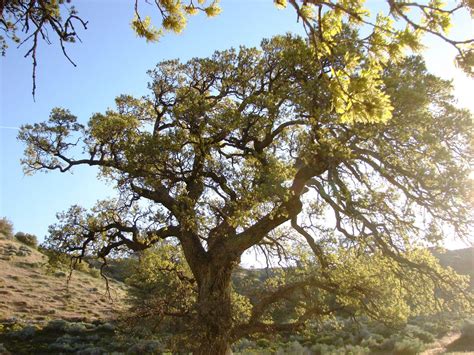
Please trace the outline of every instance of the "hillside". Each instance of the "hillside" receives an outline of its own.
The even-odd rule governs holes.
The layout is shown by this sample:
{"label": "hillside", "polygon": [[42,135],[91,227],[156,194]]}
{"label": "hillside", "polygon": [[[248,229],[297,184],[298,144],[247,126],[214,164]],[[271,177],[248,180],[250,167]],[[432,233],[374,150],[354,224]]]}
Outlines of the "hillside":
{"label": "hillside", "polygon": [[471,285],[474,289],[474,247],[469,247],[471,248],[466,248],[454,250],[447,250],[443,253],[437,252],[433,252],[433,255],[439,259],[441,264],[446,267],[450,267],[454,269],[457,273],[470,276]]}
{"label": "hillside", "polygon": [[[94,275],[79,271],[74,271],[68,285],[69,270],[65,267],[61,270],[51,268],[47,262],[47,257],[35,249],[27,246],[15,240],[0,239],[0,322],[5,323],[23,320],[34,323],[44,323],[51,319],[80,320],[85,320],[89,321],[114,319],[125,306],[126,288],[123,283],[110,279],[111,300],[107,295],[104,279],[98,277],[96,269]],[[435,256],[440,259],[441,265],[452,267],[456,272],[471,276],[471,284],[474,284],[474,247],[456,250],[448,250],[444,253],[434,252]],[[235,274],[234,281],[238,284],[240,279],[246,275],[252,275],[257,279],[265,279],[268,275],[269,270],[254,269],[250,270],[242,269]],[[113,262],[108,274],[117,274]]]}
{"label": "hillside", "polygon": [[53,318],[57,318],[69,320],[105,320],[115,318],[118,310],[123,309],[123,302],[126,292],[124,286],[112,280],[110,285],[111,299],[107,298],[104,280],[86,273],[78,271],[73,272],[69,285],[67,281],[69,274],[68,270],[52,269],[47,263],[47,257],[36,250],[14,240],[0,239],[0,321],[4,323],[15,322],[23,320],[32,323],[43,323]]}
{"label": "hillside", "polygon": [[[1,238],[0,234],[0,354],[62,354],[66,353],[87,354],[120,353],[153,354],[168,350],[160,333],[154,338],[141,338],[130,333],[124,333],[119,322],[114,322],[126,307],[127,290],[125,284],[110,279],[111,299],[107,298],[104,280],[97,275],[97,270],[82,267],[83,271],[74,271],[68,286],[68,267],[58,268],[52,267],[44,254],[15,240]],[[426,349],[426,354],[436,354],[450,346],[457,346],[463,351],[474,349],[472,338],[461,340],[459,331],[449,332],[460,328],[457,320],[416,319],[404,329],[380,331],[382,325],[365,323],[356,332],[349,324],[341,323],[341,329],[337,330],[331,328],[315,333],[310,340],[296,335],[291,342],[274,344],[266,339],[243,340],[233,347],[237,354],[264,354],[279,349],[282,354],[301,353],[305,348],[299,345],[298,341],[312,349],[311,354],[328,354],[338,350],[339,338],[345,337],[343,351],[367,355],[371,349],[378,349],[376,353],[391,354],[391,349],[401,349],[399,353],[414,354]],[[473,275],[473,247],[436,255],[443,265],[452,267],[460,273]],[[265,280],[272,271],[259,269],[240,269],[233,278],[237,288],[243,279]],[[127,260],[112,262],[108,274],[123,279],[127,276],[123,273],[129,269],[122,266]]]}

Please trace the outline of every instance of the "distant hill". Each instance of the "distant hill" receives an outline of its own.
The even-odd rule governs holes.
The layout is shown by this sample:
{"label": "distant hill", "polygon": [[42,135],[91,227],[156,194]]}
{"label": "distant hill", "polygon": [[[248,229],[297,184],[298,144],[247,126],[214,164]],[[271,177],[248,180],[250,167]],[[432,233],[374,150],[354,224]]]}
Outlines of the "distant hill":
{"label": "distant hill", "polygon": [[457,273],[470,276],[471,283],[471,287],[474,288],[474,247],[469,247],[471,248],[466,248],[454,250],[447,250],[441,253],[434,251],[432,252],[435,257],[439,259],[441,265],[445,267],[450,267],[454,269]]}

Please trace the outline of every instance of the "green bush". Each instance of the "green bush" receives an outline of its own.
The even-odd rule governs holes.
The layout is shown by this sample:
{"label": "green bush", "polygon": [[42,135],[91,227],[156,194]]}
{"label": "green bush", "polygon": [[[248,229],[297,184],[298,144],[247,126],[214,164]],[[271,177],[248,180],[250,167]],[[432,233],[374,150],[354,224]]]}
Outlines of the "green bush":
{"label": "green bush", "polygon": [[13,239],[13,225],[6,217],[2,217],[1,219],[0,217],[0,234],[4,234],[2,235],[7,239]]}
{"label": "green bush", "polygon": [[407,325],[405,332],[406,330],[406,332],[410,337],[417,338],[423,342],[424,343],[431,343],[435,341],[435,337],[430,333],[422,329],[417,326],[411,325]]}
{"label": "green bush", "polygon": [[74,269],[81,272],[86,273],[96,278],[99,278],[100,276],[100,270],[96,268],[91,266],[88,262],[84,261],[82,261],[77,263],[76,262]]}
{"label": "green bush", "polygon": [[406,355],[414,355],[418,354],[422,352],[424,348],[424,345],[422,341],[418,339],[414,339],[406,338],[402,340],[395,343],[393,354]]}
{"label": "green bush", "polygon": [[[305,355],[309,353],[309,349],[308,349],[295,340],[295,341],[292,342],[286,345],[286,347],[283,353],[298,355]],[[281,353],[281,348],[280,351]]]}
{"label": "green bush", "polygon": [[72,264],[71,256],[61,252],[54,250],[45,248],[40,246],[40,251],[49,258],[46,266],[50,274],[57,276],[63,276],[57,271],[70,270],[71,266],[74,266],[74,270],[86,273],[96,278],[100,277],[100,270],[90,265],[88,261],[83,260],[74,264]]}
{"label": "green bush", "polygon": [[160,341],[156,340],[139,340],[133,345],[128,349],[127,354],[160,354],[164,352],[165,350],[163,345]]}
{"label": "green bush", "polygon": [[449,331],[449,327],[447,327],[444,323],[436,322],[427,322],[422,325],[423,330],[424,330],[438,337],[440,337],[445,334]]}
{"label": "green bush", "polygon": [[242,338],[236,342],[232,345],[232,350],[236,353],[242,353],[249,352],[249,350],[254,350],[258,347],[255,341],[250,340],[246,338]]}
{"label": "green bush", "polygon": [[267,348],[271,346],[271,342],[268,339],[262,338],[256,341],[257,346],[261,348]]}
{"label": "green bush", "polygon": [[63,270],[69,268],[71,264],[71,260],[69,256],[63,253],[50,249],[45,248],[40,245],[39,249],[48,259],[46,266],[49,272],[53,274],[59,270]]}
{"label": "green bush", "polygon": [[343,348],[343,353],[349,355],[366,355],[371,353],[370,349],[366,347],[360,346],[356,346],[348,345]]}
{"label": "green bush", "polygon": [[38,244],[38,241],[36,236],[32,234],[22,232],[18,232],[15,234],[15,238],[20,242],[24,244],[33,248],[37,248]]}
{"label": "green bush", "polygon": [[[107,265],[104,269],[104,274],[108,277],[112,278],[118,281],[125,282],[125,279],[131,276],[135,271],[138,264],[138,257],[132,256],[131,257],[112,259],[108,261]],[[96,269],[100,269],[102,262],[99,260],[90,258],[86,260],[90,266]]]}
{"label": "green bush", "polygon": [[370,336],[362,340],[361,344],[360,345],[364,347],[367,347],[373,350],[379,350],[381,345],[384,341],[385,339],[382,335],[378,334],[371,334]]}

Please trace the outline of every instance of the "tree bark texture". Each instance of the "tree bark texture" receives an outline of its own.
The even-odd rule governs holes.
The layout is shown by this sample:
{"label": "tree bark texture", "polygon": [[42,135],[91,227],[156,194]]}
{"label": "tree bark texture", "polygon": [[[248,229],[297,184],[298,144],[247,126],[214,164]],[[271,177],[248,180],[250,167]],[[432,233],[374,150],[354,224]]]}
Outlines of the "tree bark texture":
{"label": "tree bark texture", "polygon": [[231,297],[231,283],[232,265],[228,264],[224,266],[210,266],[202,273],[198,285],[197,324],[196,334],[199,338],[196,350],[193,353],[197,355],[226,355],[231,354],[230,341],[230,336],[232,324]]}

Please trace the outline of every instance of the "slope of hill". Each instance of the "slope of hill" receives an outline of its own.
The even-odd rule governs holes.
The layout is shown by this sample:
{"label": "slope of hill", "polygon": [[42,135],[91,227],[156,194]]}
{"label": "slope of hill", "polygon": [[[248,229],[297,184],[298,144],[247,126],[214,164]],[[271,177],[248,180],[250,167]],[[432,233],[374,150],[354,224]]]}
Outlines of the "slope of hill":
{"label": "slope of hill", "polygon": [[48,267],[47,257],[38,251],[14,240],[0,239],[0,323],[17,322],[23,320],[32,323],[43,323],[54,318],[77,320],[82,319],[91,321],[98,319],[105,320],[113,318],[117,315],[117,311],[124,307],[123,301],[126,294],[125,286],[115,281],[110,282],[111,299],[107,296],[104,280],[79,271],[73,271],[69,284],[68,282],[69,270],[55,270]]}
{"label": "slope of hill", "polygon": [[439,259],[441,264],[446,267],[450,267],[454,269],[457,273],[470,276],[471,283],[471,287],[474,287],[474,247],[469,247],[471,248],[466,248],[454,250],[447,250],[443,253],[437,252],[433,252],[433,255]]}
{"label": "slope of hill", "polygon": [[[129,353],[145,354],[160,353],[167,350],[158,333],[158,339],[142,339],[136,335],[124,333],[115,322],[108,323],[121,315],[121,311],[126,309],[127,289],[123,283],[110,279],[112,300],[106,296],[105,282],[99,276],[75,270],[69,283],[67,269],[54,269],[48,263],[48,258],[42,253],[15,240],[2,238],[0,233],[0,354],[52,354],[75,353],[82,354]],[[434,338],[419,324],[411,324],[399,334],[389,334],[387,339],[381,338],[379,347],[386,343],[391,346],[402,346],[414,348],[417,352],[424,347],[434,351],[437,344],[429,345],[438,336],[443,337],[452,326],[446,324],[437,326]],[[474,247],[442,253],[434,253],[444,266],[451,266],[459,273],[471,275],[471,282],[474,275]],[[256,269],[252,270],[240,269],[235,276],[236,285],[241,280],[249,277],[262,281],[269,277],[273,270]],[[126,278],[128,268],[122,266],[129,259],[111,264],[110,274]],[[372,338],[359,341],[354,349],[369,351],[369,340],[376,336],[368,332]],[[244,354],[251,350],[264,352],[269,349],[258,348],[258,341],[255,346],[238,350],[242,345],[236,345],[236,350]],[[312,347],[327,346],[327,351],[335,345],[320,343]],[[416,334],[425,338],[423,342],[416,338]],[[282,353],[289,354],[295,353],[287,349]],[[338,337],[330,332],[327,336]],[[352,338],[356,339],[355,335],[350,334]]]}

